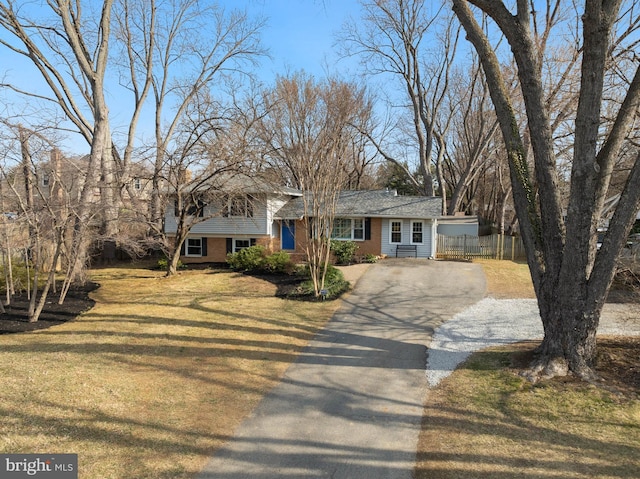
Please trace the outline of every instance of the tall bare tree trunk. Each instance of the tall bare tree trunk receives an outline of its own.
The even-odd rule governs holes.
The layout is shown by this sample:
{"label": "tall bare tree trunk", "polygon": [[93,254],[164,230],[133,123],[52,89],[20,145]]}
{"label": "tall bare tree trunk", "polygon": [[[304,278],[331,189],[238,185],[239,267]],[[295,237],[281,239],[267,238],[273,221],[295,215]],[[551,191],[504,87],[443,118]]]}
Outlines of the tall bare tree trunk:
{"label": "tall bare tree trunk", "polygon": [[[596,220],[599,216],[598,192],[608,184],[607,172],[618,153],[640,103],[640,68],[638,68],[602,150],[597,151],[603,88],[612,30],[617,18],[620,1],[603,2],[587,0],[582,18],[584,41],[579,105],[577,109],[570,196],[565,233],[558,192],[558,183],[550,124],[542,89],[540,58],[529,25],[529,2],[517,2],[517,15],[512,15],[503,3],[486,0],[454,0],[454,10],[481,59],[507,149],[515,204],[545,333],[538,362],[533,367],[532,376],[566,374],[567,370],[585,379],[592,379],[596,348],[596,334],[603,305],[615,271],[615,260],[622,249],[640,204],[640,155],[635,162],[622,195],[624,201],[619,204],[602,248],[596,254],[594,238]],[[466,3],[477,5],[494,20],[509,42],[516,62],[526,110],[533,154],[536,191],[525,158],[525,150],[496,56]]]}

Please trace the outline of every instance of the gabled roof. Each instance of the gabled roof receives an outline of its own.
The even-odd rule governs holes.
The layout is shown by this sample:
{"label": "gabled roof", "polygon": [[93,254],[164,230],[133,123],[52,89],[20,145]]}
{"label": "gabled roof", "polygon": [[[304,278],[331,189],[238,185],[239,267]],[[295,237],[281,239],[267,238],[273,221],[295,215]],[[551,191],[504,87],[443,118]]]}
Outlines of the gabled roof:
{"label": "gabled roof", "polygon": [[[396,218],[414,218],[421,219],[442,217],[442,203],[440,197],[398,196],[395,191],[381,190],[365,190],[361,191],[341,191],[335,213],[335,217],[373,217]],[[302,196],[291,200],[276,213],[276,219],[298,219],[304,217],[304,202]]]}

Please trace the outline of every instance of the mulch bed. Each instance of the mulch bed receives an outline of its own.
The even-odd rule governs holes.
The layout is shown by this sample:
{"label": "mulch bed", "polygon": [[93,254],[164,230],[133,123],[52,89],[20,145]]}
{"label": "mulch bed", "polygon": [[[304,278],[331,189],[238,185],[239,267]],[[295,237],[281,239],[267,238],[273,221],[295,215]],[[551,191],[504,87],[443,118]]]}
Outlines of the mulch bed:
{"label": "mulch bed", "polygon": [[63,304],[58,304],[58,294],[49,293],[47,301],[38,321],[32,323],[28,322],[28,312],[29,302],[26,292],[14,295],[11,299],[11,303],[5,306],[5,313],[0,315],[0,334],[21,333],[48,328],[74,319],[80,314],[92,308],[95,303],[89,296],[90,292],[98,288],[98,284],[89,282],[82,286],[76,286],[70,289]]}

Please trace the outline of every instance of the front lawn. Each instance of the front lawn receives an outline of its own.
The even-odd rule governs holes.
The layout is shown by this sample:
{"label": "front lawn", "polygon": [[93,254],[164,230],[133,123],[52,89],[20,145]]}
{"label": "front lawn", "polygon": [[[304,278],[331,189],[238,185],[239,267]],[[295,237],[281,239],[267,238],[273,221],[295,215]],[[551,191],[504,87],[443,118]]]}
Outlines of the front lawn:
{"label": "front lawn", "polygon": [[[569,377],[531,384],[517,374],[532,361],[531,351],[538,343],[533,341],[493,348],[475,353],[450,376],[429,393],[425,407],[414,476],[418,479],[480,479],[521,478],[532,479],[563,478],[636,478],[640,469],[640,342],[640,337],[599,337],[599,353],[596,371],[602,379],[600,383],[588,384]],[[495,298],[535,298],[526,264],[507,261],[484,260],[479,262],[485,271],[488,295]]]}
{"label": "front lawn", "polygon": [[232,435],[235,427],[256,405],[262,396],[274,386],[304,345],[332,315],[340,302],[295,302],[275,297],[276,287],[266,281],[227,271],[186,271],[173,278],[163,278],[163,273],[131,268],[112,268],[92,272],[91,279],[102,286],[91,295],[96,301],[95,307],[74,321],[36,332],[0,335],[0,372],[3,378],[0,393],[0,452],[5,453],[78,453],[80,478],[87,479],[131,478],[176,479],[191,477],[202,468],[211,452]]}

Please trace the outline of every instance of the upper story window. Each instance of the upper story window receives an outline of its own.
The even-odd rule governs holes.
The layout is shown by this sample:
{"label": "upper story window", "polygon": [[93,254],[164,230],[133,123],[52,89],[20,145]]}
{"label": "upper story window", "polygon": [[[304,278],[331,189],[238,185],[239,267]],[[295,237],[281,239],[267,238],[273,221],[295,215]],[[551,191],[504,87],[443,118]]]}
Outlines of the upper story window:
{"label": "upper story window", "polygon": [[142,183],[140,178],[134,178],[133,183],[133,188],[138,191],[142,189]]}
{"label": "upper story window", "polygon": [[45,173],[43,173],[41,177],[42,179],[42,181],[41,182],[43,187],[48,187],[50,184],[50,179],[49,174]]}
{"label": "upper story window", "polygon": [[[195,203],[187,198],[186,197],[183,201],[188,203],[185,208],[185,212],[187,216],[191,216],[204,217],[204,210],[206,205],[202,200],[197,200]],[[180,213],[179,203],[177,199],[174,202],[174,215],[179,218],[181,211]]]}
{"label": "upper story window", "polygon": [[240,195],[236,196],[232,196],[228,198],[226,207],[223,211],[223,216],[228,217],[246,217],[250,218],[254,215],[252,198],[247,195]]}

